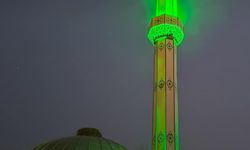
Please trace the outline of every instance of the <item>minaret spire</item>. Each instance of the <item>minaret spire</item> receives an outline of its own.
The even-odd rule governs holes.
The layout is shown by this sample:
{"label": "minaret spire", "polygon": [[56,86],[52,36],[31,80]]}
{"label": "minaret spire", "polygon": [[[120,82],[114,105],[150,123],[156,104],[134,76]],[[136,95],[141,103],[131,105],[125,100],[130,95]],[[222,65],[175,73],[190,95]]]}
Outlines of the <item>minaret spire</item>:
{"label": "minaret spire", "polygon": [[182,24],[178,18],[177,0],[156,0],[156,8],[155,17],[151,21],[148,37],[154,46],[154,88],[153,111],[153,125],[152,134],[153,138],[152,147],[153,150],[179,150],[179,130],[178,109],[177,86],[177,46],[180,45],[184,37],[183,28]]}

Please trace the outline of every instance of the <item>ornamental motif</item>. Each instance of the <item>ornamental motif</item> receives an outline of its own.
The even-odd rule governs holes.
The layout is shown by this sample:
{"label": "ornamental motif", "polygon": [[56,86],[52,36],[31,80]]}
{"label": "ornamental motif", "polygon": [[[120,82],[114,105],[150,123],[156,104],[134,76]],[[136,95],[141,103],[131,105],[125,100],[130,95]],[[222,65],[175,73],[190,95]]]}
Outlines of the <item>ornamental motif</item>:
{"label": "ornamental motif", "polygon": [[165,134],[164,133],[160,133],[157,138],[158,143],[161,144],[165,139]]}
{"label": "ornamental motif", "polygon": [[160,80],[158,87],[161,89],[164,87],[165,83],[165,81],[164,80]]}
{"label": "ornamental motif", "polygon": [[160,24],[164,23],[164,16],[160,16],[160,17],[155,18],[154,24],[157,24],[155,25]]}
{"label": "ornamental motif", "polygon": [[173,46],[171,42],[168,42],[167,47],[168,51],[169,50],[173,49]]}
{"label": "ornamental motif", "polygon": [[167,140],[169,144],[172,144],[174,141],[174,136],[171,131],[167,134]]}
{"label": "ornamental motif", "polygon": [[171,89],[173,86],[174,88],[174,82],[172,80],[168,80],[167,83],[166,83],[168,88]]}
{"label": "ornamental motif", "polygon": [[165,48],[165,43],[161,42],[162,43],[159,43],[158,47],[161,51],[162,50]]}
{"label": "ornamental motif", "polygon": [[164,38],[166,37],[167,38],[171,35],[173,35],[174,38],[172,39],[176,42],[174,42],[177,47],[180,44],[184,38],[184,34],[181,29],[177,26],[175,26],[167,24],[160,24],[156,26],[151,27],[149,32],[148,35],[149,40],[151,41],[154,46],[156,44],[154,43],[158,40],[156,39]]}

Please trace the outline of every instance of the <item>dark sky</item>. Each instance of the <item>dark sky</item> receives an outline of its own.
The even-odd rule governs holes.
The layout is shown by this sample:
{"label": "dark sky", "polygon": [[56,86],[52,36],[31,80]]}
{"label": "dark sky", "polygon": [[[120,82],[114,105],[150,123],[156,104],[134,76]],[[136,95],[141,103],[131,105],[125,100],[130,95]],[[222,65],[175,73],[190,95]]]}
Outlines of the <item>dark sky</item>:
{"label": "dark sky", "polygon": [[[0,146],[0,150],[27,150],[42,142],[66,136],[73,135],[78,128],[89,126],[99,128],[105,137],[112,139],[124,145],[130,150],[150,150],[151,130],[153,55],[153,49],[146,37],[149,14],[148,0],[0,0],[0,6]],[[246,0],[185,0],[188,15],[185,25],[185,40],[178,50],[180,119],[181,150],[244,150],[249,149],[250,125],[250,47],[250,2]]]}

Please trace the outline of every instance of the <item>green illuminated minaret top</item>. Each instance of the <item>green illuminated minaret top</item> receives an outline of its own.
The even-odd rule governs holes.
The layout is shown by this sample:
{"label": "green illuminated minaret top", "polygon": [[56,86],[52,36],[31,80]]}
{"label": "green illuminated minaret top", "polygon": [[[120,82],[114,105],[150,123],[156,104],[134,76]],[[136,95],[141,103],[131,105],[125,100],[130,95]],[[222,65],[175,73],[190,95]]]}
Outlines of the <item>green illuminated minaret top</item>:
{"label": "green illuminated minaret top", "polygon": [[156,10],[155,14],[155,18],[153,18],[151,23],[151,27],[149,31],[148,36],[149,39],[153,44],[161,38],[163,38],[167,36],[172,35],[174,39],[174,44],[178,46],[178,44],[179,46],[184,38],[183,27],[183,26],[178,16],[178,0],[155,0],[156,4],[156,6],[155,10]]}

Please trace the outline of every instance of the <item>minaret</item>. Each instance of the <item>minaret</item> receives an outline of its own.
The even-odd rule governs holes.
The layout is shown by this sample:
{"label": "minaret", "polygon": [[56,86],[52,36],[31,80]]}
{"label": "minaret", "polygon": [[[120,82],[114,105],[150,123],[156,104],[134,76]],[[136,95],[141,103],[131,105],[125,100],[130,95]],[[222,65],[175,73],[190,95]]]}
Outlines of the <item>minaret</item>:
{"label": "minaret", "polygon": [[156,0],[156,9],[155,17],[151,21],[148,37],[154,46],[154,83],[153,116],[153,125],[152,134],[153,138],[152,145],[152,150],[179,150],[179,132],[178,109],[177,82],[177,46],[180,45],[184,37],[183,28],[182,24],[178,18],[178,5],[177,0]]}

